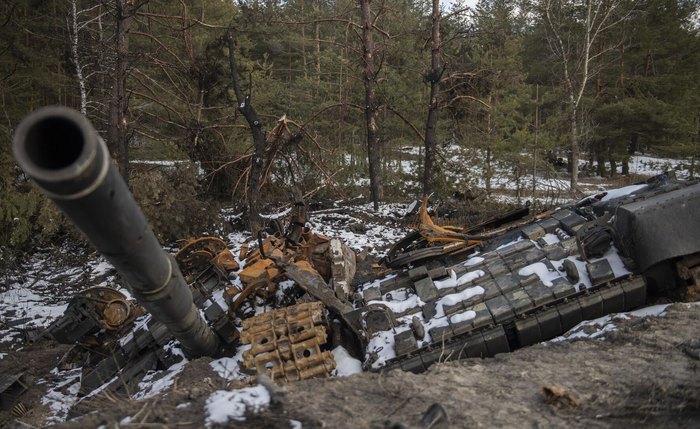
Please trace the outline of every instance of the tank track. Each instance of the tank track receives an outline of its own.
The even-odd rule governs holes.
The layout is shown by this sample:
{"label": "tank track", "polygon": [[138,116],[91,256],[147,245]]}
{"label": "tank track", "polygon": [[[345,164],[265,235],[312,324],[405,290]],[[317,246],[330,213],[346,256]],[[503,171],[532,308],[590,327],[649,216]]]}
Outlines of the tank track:
{"label": "tank track", "polygon": [[617,237],[621,232],[633,231],[636,222],[646,225],[658,224],[662,229],[674,212],[684,213],[680,206],[697,205],[700,198],[700,185],[693,182],[681,183],[665,177],[658,177],[644,184],[634,185],[629,193],[607,198],[602,194],[583,200],[576,205],[558,210],[495,237],[481,247],[482,253],[459,257],[442,255],[364,287],[355,301],[359,306],[353,313],[366,333],[364,368],[374,371],[398,368],[414,372],[424,371],[435,362],[474,357],[488,357],[558,337],[583,321],[644,306],[651,291],[649,282],[659,278],[652,271],[639,269],[638,249],[645,248],[644,260],[660,261],[655,267],[670,266],[690,292],[695,292],[700,264],[698,256],[698,242],[690,231],[670,244],[656,242],[657,252],[650,255],[647,237]]}
{"label": "tank track", "polygon": [[426,371],[433,363],[475,357],[490,357],[558,337],[584,320],[590,320],[609,314],[631,310],[644,304],[646,300],[646,284],[641,276],[634,276],[627,279],[577,293],[549,302],[547,306],[514,316],[509,314],[497,323],[490,323],[493,318],[485,314],[471,325],[445,327],[431,332],[435,341],[426,347],[416,349],[388,362],[381,370],[387,370],[398,368],[417,373]]}

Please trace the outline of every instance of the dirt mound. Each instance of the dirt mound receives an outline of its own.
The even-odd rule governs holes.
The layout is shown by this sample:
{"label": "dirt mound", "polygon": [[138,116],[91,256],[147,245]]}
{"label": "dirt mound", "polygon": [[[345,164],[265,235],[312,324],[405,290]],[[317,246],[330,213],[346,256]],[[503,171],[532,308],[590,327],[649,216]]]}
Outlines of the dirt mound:
{"label": "dirt mound", "polygon": [[[273,392],[270,407],[235,423],[237,427],[308,428],[333,427],[388,428],[388,422],[416,424],[430,405],[437,402],[446,410],[451,427],[618,427],[626,425],[649,427],[690,427],[700,425],[700,364],[694,342],[700,335],[700,305],[674,304],[666,309],[663,317],[614,317],[599,337],[545,343],[488,359],[472,359],[435,365],[425,374],[413,374],[396,370],[381,374],[365,373],[325,380],[311,380],[289,384]],[[102,394],[79,403],[71,414],[83,414],[56,427],[69,428],[98,427],[204,427],[207,416],[204,404],[214,391],[241,387],[241,383],[229,384],[212,370],[209,357],[190,362],[177,377],[171,389],[155,397],[139,401]],[[58,349],[12,351],[0,363],[3,371],[24,360],[26,367],[49,369],[58,353]],[[23,400],[31,411],[17,421],[5,420],[9,427],[42,426],[48,409],[40,404],[42,385],[35,385]],[[552,388],[560,397],[548,402],[543,387]],[[41,360],[32,364],[28,359]]]}

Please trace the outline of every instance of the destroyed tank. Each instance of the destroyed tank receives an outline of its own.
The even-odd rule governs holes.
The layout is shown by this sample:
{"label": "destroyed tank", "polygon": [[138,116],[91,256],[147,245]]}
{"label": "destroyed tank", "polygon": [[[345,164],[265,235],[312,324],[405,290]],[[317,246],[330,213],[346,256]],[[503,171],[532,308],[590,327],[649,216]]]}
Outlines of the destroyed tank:
{"label": "destroyed tank", "polygon": [[[183,276],[174,258],[163,250],[112,161],[105,144],[87,119],[76,111],[62,107],[47,107],[32,113],[18,127],[14,137],[13,150],[17,162],[39,189],[47,195],[85,235],[94,246],[116,269],[139,306],[128,301],[126,296],[109,288],[89,288],[72,300],[65,314],[49,327],[48,334],[58,341],[68,344],[79,343],[80,348],[74,353],[88,353],[91,364],[84,367],[81,382],[81,394],[87,394],[112,379],[125,390],[160,362],[166,367],[182,357],[171,354],[163,346],[177,338],[187,357],[216,356],[237,340],[238,333],[227,310],[210,297],[228,278],[228,271],[235,261],[224,244],[209,240],[195,242],[181,259],[185,264],[210,251],[212,263],[195,272],[188,270],[188,282]],[[142,306],[149,314],[137,319],[143,312]]]}
{"label": "destroyed tank", "polygon": [[[87,119],[76,111],[61,107],[47,107],[32,113],[18,127],[13,143],[13,152],[18,163],[39,189],[49,196],[122,276],[129,294],[137,301],[111,287],[90,287],[75,295],[68,304],[66,311],[41,334],[73,347],[59,363],[59,369],[82,368],[79,397],[106,387],[114,391],[130,393],[148,371],[167,368],[184,358],[172,340],[178,340],[186,357],[233,355],[237,344],[251,344],[251,350],[244,355],[245,364],[253,374],[265,369],[274,380],[289,381],[318,376],[329,376],[336,363],[325,347],[327,323],[326,307],[341,314],[352,309],[346,299],[354,272],[355,254],[338,240],[312,233],[306,226],[306,209],[301,195],[293,195],[292,219],[286,232],[280,222],[272,222],[268,237],[258,236],[259,249],[242,248],[239,257],[247,266],[237,274],[240,266],[223,241],[213,237],[186,240],[174,258],[162,249],[110,158],[106,146]],[[322,303],[302,303],[246,320],[245,303],[257,297],[275,299],[279,281],[294,279],[311,300],[322,298]],[[236,276],[241,280],[238,284],[229,281]],[[277,352],[280,347],[288,348],[282,353]]]}
{"label": "destroyed tank", "polygon": [[[654,293],[696,295],[700,275],[700,185],[696,182],[683,182],[664,175],[622,190],[586,198],[577,204],[533,216],[525,209],[514,210],[495,220],[468,228],[436,226],[427,214],[427,198],[421,209],[421,227],[393,246],[384,263],[395,272],[357,288],[351,288],[355,257],[343,245],[309,231],[298,200],[290,228],[284,235],[279,224],[265,240],[258,236],[258,249],[238,256],[248,264],[240,274],[241,288],[230,287],[229,274],[239,267],[225,244],[215,239],[194,240],[185,245],[175,259],[162,250],[110,159],[106,147],[86,118],[70,109],[55,107],[35,111],[18,127],[12,148],[19,164],[34,181],[59,206],[121,274],[138,306],[114,291],[92,288],[75,297],[66,313],[47,330],[55,340],[78,345],[98,361],[84,365],[80,394],[86,394],[111,381],[125,390],[150,369],[165,368],[180,358],[168,344],[176,338],[188,357],[227,355],[238,342],[251,345],[244,355],[244,366],[282,382],[329,375],[335,365],[329,347],[343,344],[372,371],[395,368],[419,372],[440,361],[472,357],[486,357],[555,338],[582,321],[643,306]],[[282,279],[292,281],[300,290],[293,300],[275,302],[278,309],[251,317],[242,314],[241,332],[236,325],[236,312],[249,297],[273,298]],[[317,262],[324,251],[334,255],[322,265]]]}
{"label": "destroyed tank", "polygon": [[527,216],[527,210],[509,214],[505,222],[492,223],[481,229],[440,228],[431,223],[423,207],[421,228],[397,244],[389,253],[385,264],[402,270],[366,285],[358,291],[355,310],[349,316],[364,333],[364,365],[371,370],[399,368],[414,372],[422,372],[435,362],[473,357],[487,357],[555,338],[583,321],[640,307],[653,295],[663,294],[693,300],[697,299],[700,273],[700,183],[678,181],[665,173],[644,183],[587,198],[574,205],[535,216]]}

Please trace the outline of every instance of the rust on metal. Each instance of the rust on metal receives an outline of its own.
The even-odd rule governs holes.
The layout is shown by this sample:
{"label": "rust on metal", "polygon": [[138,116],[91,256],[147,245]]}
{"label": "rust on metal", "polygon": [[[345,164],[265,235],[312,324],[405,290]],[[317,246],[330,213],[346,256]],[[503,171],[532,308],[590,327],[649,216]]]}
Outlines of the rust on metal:
{"label": "rust on metal", "polygon": [[144,310],[133,301],[127,299],[125,295],[117,290],[110,287],[97,286],[81,291],[74,299],[79,298],[91,303],[95,314],[99,316],[99,321],[106,330],[111,331],[116,331],[120,332],[130,328],[131,324],[135,318],[143,314]]}
{"label": "rust on metal", "polygon": [[683,258],[677,262],[677,269],[679,277],[687,282],[687,287],[685,299],[690,302],[700,300],[700,253],[695,253],[697,254],[690,255]]}
{"label": "rust on metal", "polygon": [[201,238],[185,240],[180,249],[176,254],[175,258],[183,274],[189,283],[193,280],[192,276],[197,273],[201,272],[210,265],[214,266],[224,273],[237,271],[240,267],[233,255],[222,239],[215,237],[201,237]]}
{"label": "rust on metal", "polygon": [[279,382],[286,382],[318,377],[329,377],[336,364],[331,353],[320,349],[327,341],[327,320],[323,304],[319,302],[298,304],[266,313],[244,320],[240,339],[243,344],[250,344],[251,348],[243,353],[243,363],[246,368],[268,376],[273,380]]}

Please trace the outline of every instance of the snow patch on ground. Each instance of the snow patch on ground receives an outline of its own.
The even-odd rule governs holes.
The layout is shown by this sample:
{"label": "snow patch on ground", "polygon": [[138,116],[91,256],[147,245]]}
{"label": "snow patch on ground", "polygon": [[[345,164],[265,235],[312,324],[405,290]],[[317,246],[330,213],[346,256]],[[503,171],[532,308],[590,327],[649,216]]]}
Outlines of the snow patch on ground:
{"label": "snow patch on ground", "polygon": [[[50,386],[45,396],[41,400],[41,405],[47,405],[51,411],[50,415],[45,422],[48,425],[65,421],[67,415],[69,410],[77,401],[77,396],[80,386],[80,380],[81,368],[71,370],[60,373],[58,382]],[[38,380],[36,384],[42,384],[43,380]]]}
{"label": "snow patch on ground", "polygon": [[566,333],[549,341],[550,342],[557,342],[580,339],[603,339],[606,334],[618,330],[615,321],[628,319],[631,317],[663,317],[670,304],[663,304],[661,305],[656,305],[628,312],[607,315],[596,319],[581,322]]}
{"label": "snow patch on ground", "polygon": [[231,420],[240,421],[244,421],[246,413],[259,413],[268,407],[270,403],[270,394],[263,385],[256,385],[258,386],[244,388],[231,391],[219,390],[212,393],[206,401],[205,405],[206,423],[208,428],[215,424],[225,424]]}
{"label": "snow patch on ground", "polygon": [[334,376],[342,377],[364,372],[363,371],[361,361],[352,357],[344,347],[339,346],[332,350],[332,354],[336,363],[336,368],[333,373]]}
{"label": "snow patch on ground", "polygon": [[176,377],[182,372],[189,361],[185,357],[183,352],[178,348],[172,347],[172,345],[166,345],[165,348],[169,350],[173,355],[181,355],[182,361],[172,365],[166,371],[157,371],[148,373],[139,384],[139,391],[134,395],[134,399],[138,400],[151,398],[164,392],[170,388],[174,383]]}
{"label": "snow patch on ground", "polygon": [[247,375],[241,372],[243,357],[242,358],[243,353],[251,348],[250,344],[238,346],[236,353],[233,357],[224,357],[211,361],[210,365],[212,368],[219,376],[227,381],[240,380],[247,378]]}

